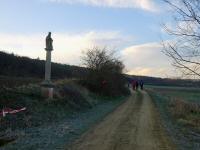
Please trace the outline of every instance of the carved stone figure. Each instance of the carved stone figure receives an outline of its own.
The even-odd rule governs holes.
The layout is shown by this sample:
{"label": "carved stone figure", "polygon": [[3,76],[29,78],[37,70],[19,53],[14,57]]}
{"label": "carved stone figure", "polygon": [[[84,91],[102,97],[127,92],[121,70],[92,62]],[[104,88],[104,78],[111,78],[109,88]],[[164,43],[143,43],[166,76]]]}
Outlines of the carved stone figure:
{"label": "carved stone figure", "polygon": [[46,38],[46,48],[45,49],[50,51],[53,50],[53,39],[51,37],[51,32],[49,32]]}

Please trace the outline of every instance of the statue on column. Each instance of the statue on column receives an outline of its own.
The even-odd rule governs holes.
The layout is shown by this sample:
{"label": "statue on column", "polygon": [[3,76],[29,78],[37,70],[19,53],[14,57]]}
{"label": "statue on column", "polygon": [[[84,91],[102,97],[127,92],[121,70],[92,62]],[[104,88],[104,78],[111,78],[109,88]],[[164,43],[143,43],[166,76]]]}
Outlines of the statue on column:
{"label": "statue on column", "polygon": [[53,50],[53,39],[51,37],[51,32],[49,32],[46,38],[46,48],[45,49],[50,51]]}
{"label": "statue on column", "polygon": [[52,82],[51,81],[51,52],[53,49],[53,39],[51,37],[51,33],[50,31],[46,37],[46,49],[45,47],[46,53],[45,69],[45,80],[42,82],[41,87],[41,93],[43,97],[52,99],[53,97],[54,86]]}

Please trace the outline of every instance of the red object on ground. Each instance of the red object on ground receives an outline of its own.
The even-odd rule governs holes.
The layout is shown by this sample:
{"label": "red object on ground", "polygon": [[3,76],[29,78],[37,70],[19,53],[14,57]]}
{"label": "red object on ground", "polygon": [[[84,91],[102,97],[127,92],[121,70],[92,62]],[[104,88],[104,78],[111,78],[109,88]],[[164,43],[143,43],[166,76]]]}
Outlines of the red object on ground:
{"label": "red object on ground", "polygon": [[14,110],[14,109],[9,108],[5,108],[0,112],[0,116],[1,114],[4,118],[6,115],[7,114],[13,114],[23,111],[27,110],[26,109],[26,107],[23,108]]}

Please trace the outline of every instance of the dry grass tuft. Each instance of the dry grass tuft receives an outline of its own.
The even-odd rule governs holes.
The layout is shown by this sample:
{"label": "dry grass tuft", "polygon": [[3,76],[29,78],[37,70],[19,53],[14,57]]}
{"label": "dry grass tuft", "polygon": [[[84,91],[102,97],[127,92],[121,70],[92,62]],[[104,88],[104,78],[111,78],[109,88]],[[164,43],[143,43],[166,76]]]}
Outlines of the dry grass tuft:
{"label": "dry grass tuft", "polygon": [[195,103],[187,102],[181,99],[174,98],[172,99],[171,100],[169,106],[170,111],[172,114],[178,121],[180,123],[194,127],[200,129],[200,104]]}

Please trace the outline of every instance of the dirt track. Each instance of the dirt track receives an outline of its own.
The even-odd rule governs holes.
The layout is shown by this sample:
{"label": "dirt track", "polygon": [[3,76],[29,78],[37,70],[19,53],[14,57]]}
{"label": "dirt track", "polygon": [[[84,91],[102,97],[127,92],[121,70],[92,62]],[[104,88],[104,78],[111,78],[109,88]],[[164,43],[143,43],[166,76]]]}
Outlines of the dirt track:
{"label": "dirt track", "polygon": [[160,120],[159,115],[153,103],[148,94],[144,91],[136,93],[132,93],[132,95],[125,103],[120,106],[113,112],[106,117],[97,125],[84,134],[80,139],[73,143],[71,148],[68,147],[67,150],[171,150],[175,149],[169,138],[166,134],[164,129],[161,124]]}

